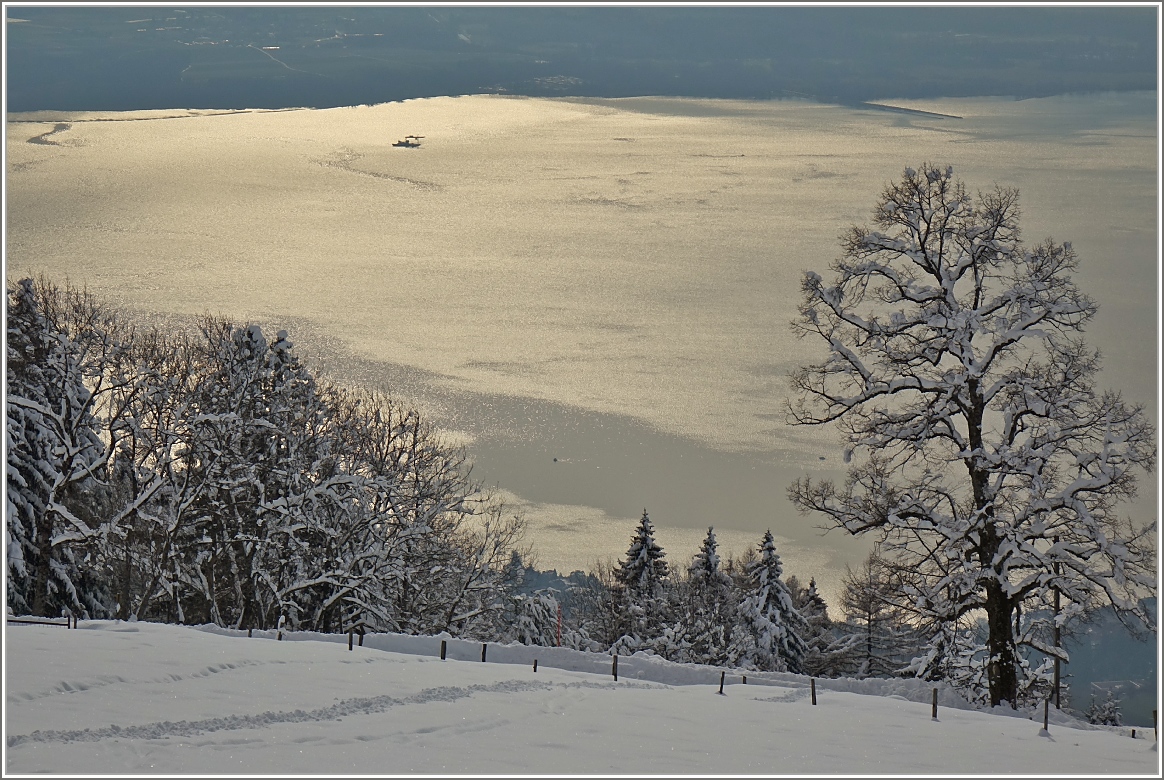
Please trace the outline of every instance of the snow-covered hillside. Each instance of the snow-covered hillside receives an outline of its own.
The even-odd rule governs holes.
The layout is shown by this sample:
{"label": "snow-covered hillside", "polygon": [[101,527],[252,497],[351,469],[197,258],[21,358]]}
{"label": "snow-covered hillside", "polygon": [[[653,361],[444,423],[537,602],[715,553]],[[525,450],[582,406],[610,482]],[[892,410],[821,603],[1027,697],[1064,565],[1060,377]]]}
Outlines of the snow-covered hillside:
{"label": "snow-covered hillside", "polygon": [[482,664],[480,643],[447,640],[447,661],[439,660],[441,638],[375,635],[349,652],[345,635],[288,634],[281,643],[270,634],[95,620],[75,629],[9,624],[5,636],[5,774],[239,773],[308,774],[502,773],[507,774],[1102,774],[1159,776],[1161,763],[1151,732],[1092,728],[1053,712],[1049,735],[1030,719],[969,710],[949,691],[941,690],[938,721],[931,719],[931,686],[915,681],[817,680],[817,706],[811,706],[808,679],[790,674],[728,675],[720,697],[718,669],[668,663],[640,656],[618,659],[619,680],[612,679],[612,658],[560,649],[490,645]]}

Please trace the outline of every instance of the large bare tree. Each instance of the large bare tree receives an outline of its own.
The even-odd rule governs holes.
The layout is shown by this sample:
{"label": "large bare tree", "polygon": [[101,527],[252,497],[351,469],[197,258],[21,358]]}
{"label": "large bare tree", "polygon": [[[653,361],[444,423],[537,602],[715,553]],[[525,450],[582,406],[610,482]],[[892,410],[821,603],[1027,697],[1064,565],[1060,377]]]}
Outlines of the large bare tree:
{"label": "large bare tree", "polygon": [[1154,589],[1154,522],[1136,524],[1117,513],[1118,504],[1136,495],[1136,471],[1155,468],[1155,433],[1140,408],[1094,386],[1100,358],[1079,335],[1098,308],[1071,279],[1078,262],[1070,244],[1047,241],[1027,248],[1020,239],[1018,191],[997,187],[972,198],[951,168],[926,164],[887,187],[874,208],[874,226],[849,229],[830,281],[808,271],[795,329],[827,346],[827,357],[794,373],[790,420],[799,425],[837,424],[847,442],[848,477],[843,484],[798,479],[788,493],[801,510],[825,513],[830,524],[854,534],[876,533],[887,552],[896,550],[917,574],[910,595],[918,611],[946,624],[984,613],[989,637],[977,657],[988,682],[989,703],[1018,705],[1023,644],[1064,659],[1065,651],[1038,639],[1046,633],[1031,630],[1029,621],[1057,590],[1067,603],[1054,619],[1061,623],[1084,608],[1103,602],[1148,621],[1138,601]]}

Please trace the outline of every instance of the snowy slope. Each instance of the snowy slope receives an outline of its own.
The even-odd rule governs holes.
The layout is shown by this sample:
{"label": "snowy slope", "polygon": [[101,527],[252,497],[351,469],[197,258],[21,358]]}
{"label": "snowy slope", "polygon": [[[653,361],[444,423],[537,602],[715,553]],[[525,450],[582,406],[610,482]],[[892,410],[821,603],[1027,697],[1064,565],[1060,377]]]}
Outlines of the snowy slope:
{"label": "snowy slope", "polygon": [[1041,722],[955,708],[955,694],[942,690],[938,722],[930,719],[930,688],[913,681],[818,681],[818,706],[811,706],[806,678],[790,675],[728,675],[724,696],[718,696],[719,670],[636,657],[619,659],[619,681],[611,679],[611,658],[558,649],[489,645],[485,664],[478,643],[448,640],[448,661],[439,660],[440,638],[376,635],[349,653],[345,637],[293,633],[280,642],[265,634],[149,624],[94,621],[75,629],[9,624],[5,634],[5,774],[236,773],[311,774],[497,773],[554,774],[1075,774],[1160,775],[1159,755],[1149,732],[1132,741],[1127,730],[1093,729],[1054,715],[1049,736],[1040,735]]}

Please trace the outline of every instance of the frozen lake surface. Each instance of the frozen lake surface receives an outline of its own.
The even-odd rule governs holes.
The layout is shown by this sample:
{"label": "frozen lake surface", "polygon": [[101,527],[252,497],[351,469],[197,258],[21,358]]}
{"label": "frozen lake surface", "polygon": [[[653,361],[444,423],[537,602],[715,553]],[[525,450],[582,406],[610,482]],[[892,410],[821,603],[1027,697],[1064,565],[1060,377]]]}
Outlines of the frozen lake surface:
{"label": "frozen lake surface", "polygon": [[[625,552],[634,520],[647,507],[672,560],[685,562],[711,524],[727,552],[755,544],[766,527],[778,535],[787,572],[817,577],[833,604],[831,583],[866,544],[821,533],[784,500],[785,487],[799,475],[839,476],[842,451],[833,432],[784,425],[785,375],[817,347],[794,339],[789,328],[804,270],[826,271],[845,227],[866,221],[881,189],[908,165],[949,162],[973,190],[997,184],[1021,188],[1026,240],[1071,240],[1081,258],[1080,283],[1102,307],[1088,338],[1105,353],[1104,381],[1145,405],[1156,399],[1157,193],[1155,92],[1016,100],[1001,98],[884,102],[945,116],[790,102],[743,102],[654,98],[587,100],[470,96],[325,110],[9,115],[7,143],[8,278],[41,272],[82,284],[126,308],[178,316],[214,312],[290,330],[302,353],[343,381],[381,385],[418,402],[471,450],[477,478],[510,492],[527,511],[540,564],[570,571]],[[1155,485],[1147,483],[1133,515],[1143,520],[1154,513]],[[425,136],[419,149],[391,146],[407,134]]]}

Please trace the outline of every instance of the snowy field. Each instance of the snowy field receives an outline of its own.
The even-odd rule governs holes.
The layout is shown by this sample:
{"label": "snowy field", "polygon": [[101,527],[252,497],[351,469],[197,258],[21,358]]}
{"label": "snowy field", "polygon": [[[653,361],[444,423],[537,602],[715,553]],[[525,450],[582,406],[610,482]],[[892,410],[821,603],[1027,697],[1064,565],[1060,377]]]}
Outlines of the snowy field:
{"label": "snowy field", "polygon": [[489,645],[482,664],[480,644],[448,639],[446,661],[439,660],[441,638],[370,635],[349,653],[346,636],[289,633],[281,643],[271,634],[96,620],[74,629],[9,624],[5,634],[5,774],[585,774],[1160,775],[1159,754],[1150,732],[1090,727],[1053,712],[1049,735],[1027,717],[971,711],[951,691],[940,690],[939,718],[931,719],[930,687],[917,681],[817,680],[817,706],[812,707],[807,678],[787,674],[729,675],[719,696],[719,669],[667,663],[639,656],[620,659],[615,682],[609,657],[558,649]]}

